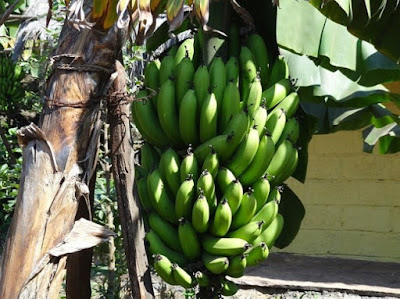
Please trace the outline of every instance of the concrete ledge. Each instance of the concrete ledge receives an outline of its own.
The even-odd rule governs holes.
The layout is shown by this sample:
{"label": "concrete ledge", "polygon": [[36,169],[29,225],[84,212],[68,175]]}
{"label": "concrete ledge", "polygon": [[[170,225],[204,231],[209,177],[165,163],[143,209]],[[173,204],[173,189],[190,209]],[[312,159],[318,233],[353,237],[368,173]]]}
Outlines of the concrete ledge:
{"label": "concrete ledge", "polygon": [[259,266],[249,268],[243,277],[232,280],[241,285],[245,286],[254,287],[296,290],[338,291],[363,295],[376,296],[387,296],[400,297],[400,263],[389,263],[366,261],[342,259],[338,258],[314,257],[284,253],[272,253],[266,261]]}

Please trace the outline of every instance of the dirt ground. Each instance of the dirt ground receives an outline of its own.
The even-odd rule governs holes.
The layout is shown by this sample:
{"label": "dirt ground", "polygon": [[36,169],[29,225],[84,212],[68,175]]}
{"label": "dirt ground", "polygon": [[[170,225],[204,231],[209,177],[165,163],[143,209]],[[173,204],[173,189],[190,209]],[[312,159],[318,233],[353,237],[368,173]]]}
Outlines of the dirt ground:
{"label": "dirt ground", "polygon": [[[225,297],[223,298],[240,299],[336,299],[334,298],[343,299],[394,299],[397,297],[388,297],[364,296],[357,294],[352,294],[343,292],[327,291],[315,291],[293,290],[279,289],[257,288],[259,289],[242,287],[233,297]],[[159,277],[153,276],[153,285],[155,293],[155,297],[158,299],[191,299],[190,296],[185,297],[185,290],[181,287],[168,285],[161,281]]]}

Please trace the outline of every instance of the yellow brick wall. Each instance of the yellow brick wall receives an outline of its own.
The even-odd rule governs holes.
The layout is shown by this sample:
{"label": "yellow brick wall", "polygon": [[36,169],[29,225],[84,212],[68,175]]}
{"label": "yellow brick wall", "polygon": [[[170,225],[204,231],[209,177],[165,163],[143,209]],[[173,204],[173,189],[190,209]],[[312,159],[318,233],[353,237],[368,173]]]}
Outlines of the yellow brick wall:
{"label": "yellow brick wall", "polygon": [[330,256],[400,262],[400,154],[388,155],[362,153],[362,145],[361,132],[340,132],[328,135],[315,135],[310,144],[308,172],[306,181],[304,185],[292,179],[288,183],[300,197],[306,208],[306,215],[299,233],[293,243],[282,251],[301,254]]}

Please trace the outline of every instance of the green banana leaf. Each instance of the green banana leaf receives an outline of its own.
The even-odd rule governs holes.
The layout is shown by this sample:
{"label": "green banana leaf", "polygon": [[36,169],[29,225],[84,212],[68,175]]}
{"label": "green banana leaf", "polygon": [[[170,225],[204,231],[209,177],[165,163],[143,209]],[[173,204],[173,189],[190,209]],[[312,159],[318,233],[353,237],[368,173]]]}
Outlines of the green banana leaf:
{"label": "green banana leaf", "polygon": [[[311,122],[315,120],[316,130],[310,134],[326,134],[344,130],[357,130],[365,128],[364,137],[364,151],[371,153],[375,145],[379,142],[379,152],[384,153],[400,152],[399,131],[398,127],[399,117],[386,108],[382,103],[392,102],[400,107],[400,95],[389,93],[386,88],[381,85],[370,87],[361,86],[344,75],[339,70],[333,71],[324,68],[305,55],[298,55],[286,50],[281,51],[288,63],[291,75],[295,82],[302,101],[301,106]],[[292,176],[301,181],[302,175],[297,173]],[[299,172],[303,169],[299,167]]]}
{"label": "green banana leaf", "polygon": [[295,193],[286,185],[284,185],[280,203],[279,206],[279,213],[283,215],[284,221],[284,225],[281,234],[275,242],[274,246],[280,249],[287,247],[295,238],[300,228],[303,219],[305,215],[305,209],[302,203]]}
{"label": "green banana leaf", "polygon": [[298,55],[287,50],[281,49],[281,52],[284,56],[289,66],[290,74],[295,83],[295,85],[302,88],[302,92],[305,98],[322,97],[327,97],[333,100],[332,105],[337,101],[337,106],[349,106],[362,107],[370,105],[374,103],[379,103],[392,101],[400,105],[400,97],[394,94],[388,93],[386,88],[382,85],[377,85],[370,87],[360,85],[350,79],[338,70],[333,71],[316,64],[316,62],[305,55]]}
{"label": "green banana leaf", "polygon": [[299,54],[304,54],[312,58],[315,63],[333,71],[339,70],[353,81],[357,81],[359,85],[372,86],[382,83],[400,80],[400,66],[383,54],[377,51],[373,45],[354,36],[348,32],[346,27],[332,21],[317,10],[306,1],[286,0],[280,0],[281,7],[278,11],[277,26],[277,37],[279,46],[283,48]]}
{"label": "green banana leaf", "polygon": [[355,36],[372,44],[380,51],[392,59],[398,64],[400,60],[400,44],[397,37],[400,35],[400,0],[378,0],[374,1],[368,0],[333,0],[329,1],[323,0],[310,0],[309,2],[321,12],[330,19],[335,22],[343,25]]}

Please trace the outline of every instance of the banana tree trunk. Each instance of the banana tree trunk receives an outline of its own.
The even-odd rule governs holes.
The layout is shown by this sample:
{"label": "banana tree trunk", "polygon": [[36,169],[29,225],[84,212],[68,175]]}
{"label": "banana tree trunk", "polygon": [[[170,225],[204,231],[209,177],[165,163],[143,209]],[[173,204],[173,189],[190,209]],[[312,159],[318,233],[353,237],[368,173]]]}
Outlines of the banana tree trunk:
{"label": "banana tree trunk", "polygon": [[75,219],[80,202],[88,203],[89,184],[96,164],[98,143],[101,125],[100,115],[101,99],[107,89],[110,76],[114,69],[114,62],[121,49],[122,41],[120,30],[111,29],[106,34],[87,29],[78,30],[69,25],[67,20],[60,35],[58,48],[53,57],[53,71],[48,80],[44,106],[39,127],[32,125],[19,130],[19,142],[23,149],[23,166],[16,208],[0,263],[0,298],[57,298],[64,274],[67,255],[85,249],[90,248],[107,239],[113,233],[89,221]]}

